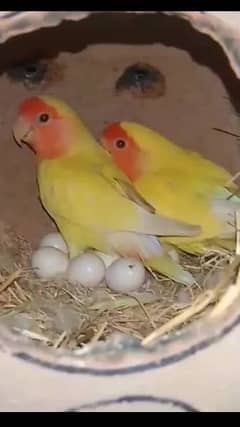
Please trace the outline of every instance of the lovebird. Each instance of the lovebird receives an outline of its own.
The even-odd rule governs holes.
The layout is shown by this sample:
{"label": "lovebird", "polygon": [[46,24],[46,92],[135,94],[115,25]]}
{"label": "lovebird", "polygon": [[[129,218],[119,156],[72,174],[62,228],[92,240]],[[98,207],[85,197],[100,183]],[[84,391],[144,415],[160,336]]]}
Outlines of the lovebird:
{"label": "lovebird", "polygon": [[159,215],[164,215],[173,220],[182,221],[192,224],[199,224],[202,230],[200,234],[183,238],[168,236],[162,238],[160,242],[167,242],[192,255],[201,255],[211,248],[218,248],[233,249],[235,245],[235,215],[240,206],[240,198],[235,194],[238,187],[233,181],[232,177],[224,168],[217,165],[195,152],[179,147],[156,131],[138,123],[125,121],[111,123],[104,128],[100,138],[101,143],[116,164],[125,174],[129,178],[137,192],[154,207]]}
{"label": "lovebird", "polygon": [[169,256],[166,250],[159,240],[158,236],[191,236],[201,233],[200,225],[170,219],[166,216],[157,214],[154,207],[149,203],[135,190],[127,176],[118,168],[104,148],[99,144],[75,111],[63,101],[54,97],[46,96],[34,96],[23,100],[18,109],[16,121],[13,127],[13,135],[18,144],[27,143],[37,155],[37,180],[40,199],[43,206],[53,220],[68,245],[70,257],[75,257],[85,250],[91,248],[107,254],[116,254],[120,256],[133,256],[141,259],[146,267],[150,268],[184,284],[193,283],[194,278]]}

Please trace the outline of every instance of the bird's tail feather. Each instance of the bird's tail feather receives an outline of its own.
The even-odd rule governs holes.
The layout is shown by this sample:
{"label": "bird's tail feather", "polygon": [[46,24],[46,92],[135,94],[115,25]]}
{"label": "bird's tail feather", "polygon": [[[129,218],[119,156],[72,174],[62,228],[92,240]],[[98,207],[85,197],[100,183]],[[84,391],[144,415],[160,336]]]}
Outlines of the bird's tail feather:
{"label": "bird's tail feather", "polygon": [[153,257],[145,260],[145,266],[153,270],[154,271],[164,275],[170,279],[176,282],[186,285],[193,285],[195,282],[195,280],[191,273],[183,269],[180,264],[175,261],[167,254],[162,255]]}

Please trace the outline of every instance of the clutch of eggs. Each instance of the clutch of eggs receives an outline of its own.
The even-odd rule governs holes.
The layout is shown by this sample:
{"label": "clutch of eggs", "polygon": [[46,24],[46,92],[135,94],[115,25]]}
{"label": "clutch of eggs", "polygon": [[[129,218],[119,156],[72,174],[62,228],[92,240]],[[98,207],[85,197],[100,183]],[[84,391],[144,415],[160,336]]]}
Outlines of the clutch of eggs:
{"label": "clutch of eggs", "polygon": [[143,264],[135,259],[131,258],[120,258],[117,256],[110,256],[97,251],[89,251],[81,254],[69,260],[67,245],[59,232],[52,232],[43,237],[39,244],[39,248],[32,254],[32,267],[39,277],[46,280],[61,277],[66,279],[71,283],[89,288],[94,288],[101,284],[104,280],[109,288],[117,292],[129,292],[136,291],[145,281],[146,273]]}

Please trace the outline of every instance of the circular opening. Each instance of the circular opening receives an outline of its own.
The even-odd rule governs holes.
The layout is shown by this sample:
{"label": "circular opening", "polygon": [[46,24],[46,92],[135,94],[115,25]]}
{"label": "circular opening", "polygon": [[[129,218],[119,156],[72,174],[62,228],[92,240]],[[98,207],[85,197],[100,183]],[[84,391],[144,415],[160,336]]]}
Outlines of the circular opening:
{"label": "circular opening", "polygon": [[[26,148],[20,151],[10,135],[18,104],[26,97],[41,94],[58,96],[74,107],[98,140],[105,125],[117,121],[135,121],[156,130],[178,145],[198,152],[234,174],[238,172],[239,150],[236,138],[213,130],[217,127],[239,135],[238,104],[239,82],[232,71],[224,54],[219,46],[208,37],[197,32],[185,21],[159,13],[147,15],[135,15],[103,13],[93,15],[79,22],[66,22],[55,28],[44,29],[9,40],[0,47],[1,68],[0,85],[2,100],[0,108],[2,143],[0,161],[0,189],[2,197],[1,221],[15,231],[10,239],[11,230],[2,227],[2,274],[0,315],[4,324],[44,348],[81,351],[86,344],[100,341],[113,333],[120,333],[133,338],[125,341],[123,347],[141,348],[141,342],[180,313],[193,308],[193,314],[179,324],[184,337],[184,326],[209,314],[209,304],[201,310],[196,310],[196,300],[219,284],[221,275],[188,288],[162,278],[157,284],[154,292],[143,292],[144,299],[140,294],[120,297],[108,291],[89,291],[76,289],[64,283],[41,283],[36,278],[26,279],[29,272],[19,273],[15,263],[29,263],[30,243],[34,249],[46,233],[55,230],[55,226],[40,204],[35,179],[35,166],[32,153]],[[184,265],[191,264],[191,272],[206,267],[205,276],[215,264],[219,263],[223,266],[233,259],[234,250],[213,255],[201,259],[183,258]],[[45,63],[46,73],[39,74],[40,63]],[[47,47],[36,52],[35,46]],[[14,236],[24,236],[26,243]],[[177,329],[165,330],[171,334]],[[32,85],[26,85],[26,78]],[[141,28],[149,28],[144,33]],[[158,342],[163,333],[154,342]]]}
{"label": "circular opening", "polygon": [[37,72],[37,65],[33,65],[29,64],[31,65],[27,65],[25,69],[26,71],[26,76],[28,76],[29,77]]}

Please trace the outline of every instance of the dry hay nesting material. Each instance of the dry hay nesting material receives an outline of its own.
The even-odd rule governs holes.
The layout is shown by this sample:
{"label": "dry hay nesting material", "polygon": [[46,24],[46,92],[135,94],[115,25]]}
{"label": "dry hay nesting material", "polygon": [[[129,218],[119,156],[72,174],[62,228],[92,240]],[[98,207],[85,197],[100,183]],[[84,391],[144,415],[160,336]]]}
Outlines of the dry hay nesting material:
{"label": "dry hay nesting material", "polygon": [[193,257],[182,254],[181,261],[185,268],[192,272],[196,279],[196,284],[190,287],[186,287],[172,282],[164,277],[149,275],[149,280],[142,291],[128,295],[115,294],[103,285],[93,290],[88,290],[82,287],[76,287],[63,280],[47,282],[39,279],[29,267],[30,263],[31,247],[24,239],[18,236],[8,227],[0,223],[0,321],[23,336],[33,340],[43,346],[73,350],[78,349],[86,344],[105,339],[110,333],[119,332],[139,338],[146,347],[164,334],[182,327],[205,314],[216,303],[226,290],[236,272],[239,262],[234,253],[228,252],[213,252],[203,257]]}

